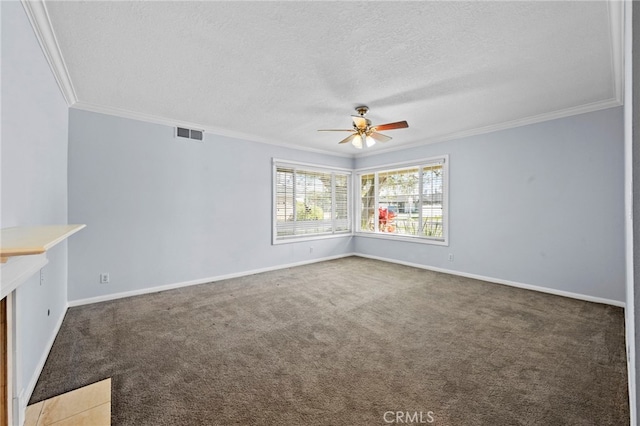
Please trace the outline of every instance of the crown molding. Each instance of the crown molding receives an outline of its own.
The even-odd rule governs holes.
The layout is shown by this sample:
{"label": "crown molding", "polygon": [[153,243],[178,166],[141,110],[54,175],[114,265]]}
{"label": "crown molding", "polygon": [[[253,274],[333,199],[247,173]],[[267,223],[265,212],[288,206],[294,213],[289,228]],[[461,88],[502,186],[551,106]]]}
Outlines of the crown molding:
{"label": "crown molding", "polygon": [[173,127],[186,127],[192,129],[200,130],[206,133],[254,142],[277,146],[284,148],[310,152],[337,157],[353,158],[353,154],[348,154],[308,147],[276,141],[267,138],[263,138],[253,135],[205,125],[198,123],[191,122],[168,118],[145,113],[138,112],[116,107],[94,104],[82,101],[77,101],[70,107],[77,109],[130,119]]}
{"label": "crown molding", "polygon": [[77,97],[71,81],[70,76],[50,21],[48,12],[43,0],[20,0],[29,20],[46,59],[53,73],[55,79],[67,104],[72,107],[77,101]]}
{"label": "crown molding", "polygon": [[80,101],[76,101],[71,107],[77,109],[173,127],[180,126],[200,130],[211,134],[277,146],[285,148],[339,157],[352,158],[360,158],[409,149],[431,144],[505,130],[548,121],[616,107],[623,105],[622,101],[616,98],[606,100],[564,109],[487,126],[425,139],[415,143],[402,145],[395,147],[354,154],[323,150],[275,141],[257,136],[204,125],[197,123],[182,121],[154,115]]}
{"label": "crown molding", "polygon": [[621,106],[623,105],[622,101],[616,98],[610,99],[551,112],[495,124],[487,126],[425,139],[419,142],[408,144],[390,148],[380,149],[371,152],[356,154],[356,158],[359,158],[408,149],[426,145],[495,132],[558,119],[606,109]]}

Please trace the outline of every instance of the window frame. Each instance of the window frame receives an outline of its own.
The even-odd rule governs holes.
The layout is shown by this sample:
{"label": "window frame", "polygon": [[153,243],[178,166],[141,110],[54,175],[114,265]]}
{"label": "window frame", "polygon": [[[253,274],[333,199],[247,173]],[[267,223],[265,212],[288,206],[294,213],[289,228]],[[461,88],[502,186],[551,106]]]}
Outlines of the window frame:
{"label": "window frame", "polygon": [[[353,208],[353,219],[352,224],[354,231],[354,235],[361,237],[374,238],[403,241],[433,245],[449,246],[449,181],[450,169],[449,154],[442,155],[404,162],[383,164],[378,166],[356,169],[353,174],[353,187],[352,191],[354,203]],[[413,167],[420,168],[441,162],[443,175],[442,180],[443,184],[442,203],[442,221],[443,233],[442,238],[438,238],[416,235],[397,234],[379,231],[377,221],[375,221],[375,231],[361,230],[362,222],[361,218],[362,212],[360,207],[361,199],[361,180],[363,175],[375,174],[375,179],[374,184],[378,185],[378,174],[392,172]],[[379,204],[379,189],[376,189],[374,196],[375,200],[374,211],[377,211]]]}
{"label": "window frame", "polygon": [[[273,158],[272,165],[272,245],[276,245],[299,242],[332,238],[351,237],[354,235],[353,223],[353,169],[328,166]],[[312,234],[293,235],[284,237],[278,237],[277,204],[277,172],[279,168],[285,168],[304,172],[332,174],[332,189],[331,193],[332,205],[332,216],[335,215],[336,207],[336,180],[335,175],[346,176],[347,181],[346,185],[347,193],[347,229],[343,231],[335,231],[336,218],[332,218],[332,230],[327,232]]]}

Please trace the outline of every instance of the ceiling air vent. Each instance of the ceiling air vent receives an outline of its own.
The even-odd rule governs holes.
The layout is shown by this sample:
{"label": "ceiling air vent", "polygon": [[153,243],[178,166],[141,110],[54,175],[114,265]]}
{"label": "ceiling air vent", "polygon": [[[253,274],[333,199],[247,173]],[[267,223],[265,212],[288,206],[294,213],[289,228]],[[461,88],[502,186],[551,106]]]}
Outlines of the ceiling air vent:
{"label": "ceiling air vent", "polygon": [[187,138],[199,141],[203,141],[203,133],[205,133],[201,130],[197,130],[179,127],[177,127],[176,130],[176,137],[185,138]]}

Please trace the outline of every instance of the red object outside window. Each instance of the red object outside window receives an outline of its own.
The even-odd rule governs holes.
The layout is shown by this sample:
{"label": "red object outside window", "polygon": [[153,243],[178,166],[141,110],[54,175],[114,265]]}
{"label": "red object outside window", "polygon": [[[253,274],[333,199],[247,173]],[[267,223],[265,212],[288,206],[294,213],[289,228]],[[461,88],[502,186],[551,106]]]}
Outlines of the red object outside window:
{"label": "red object outside window", "polygon": [[396,213],[385,208],[379,208],[379,232],[395,232],[395,226],[394,222],[396,215]]}

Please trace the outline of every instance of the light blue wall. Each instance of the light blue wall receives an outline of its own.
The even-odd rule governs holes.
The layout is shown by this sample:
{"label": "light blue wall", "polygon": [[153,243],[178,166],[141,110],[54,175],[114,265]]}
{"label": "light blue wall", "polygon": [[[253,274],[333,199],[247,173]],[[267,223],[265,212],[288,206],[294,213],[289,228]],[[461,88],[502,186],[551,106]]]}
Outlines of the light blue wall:
{"label": "light blue wall", "polygon": [[[71,109],[69,136],[69,217],[71,222],[88,224],[86,228],[69,242],[69,300],[73,301],[232,274],[323,258],[352,252],[352,237],[346,237],[277,245],[271,245],[272,177],[272,157],[349,168],[354,164],[351,158],[330,156],[207,134],[203,143],[173,137],[175,128],[79,110]],[[98,284],[101,271],[110,273],[110,284]]]}
{"label": "light blue wall", "polygon": [[[411,149],[357,159],[356,167],[361,168],[446,154],[450,155],[450,227],[448,247],[356,237],[355,252],[552,289],[623,302],[625,298],[623,111],[620,107],[477,136],[428,145]],[[454,262],[446,260],[449,253],[454,253]]]}
{"label": "light blue wall", "polygon": [[[72,109],[70,114],[69,161],[69,222],[88,224],[87,229],[70,241],[69,301],[78,300],[233,274],[353,252],[605,299],[624,302],[623,158],[622,107],[492,133],[357,159],[329,156],[207,134],[204,144],[174,138],[171,127]],[[448,247],[357,237],[271,246],[271,161],[273,157],[334,166],[362,168],[443,154],[450,155],[450,230]],[[105,286],[98,283],[99,272],[110,272],[111,283]],[[446,260],[449,253],[454,253],[454,262]]]}
{"label": "light blue wall", "polygon": [[[2,89],[1,202],[1,227],[58,224],[67,224],[67,157],[68,109],[42,52],[21,4],[16,1],[0,1],[2,32]],[[48,253],[49,263],[44,269],[45,280],[42,285],[36,275],[16,291],[17,333],[19,354],[18,393],[34,385],[55,335],[56,328],[67,308],[67,247],[63,242]]]}

